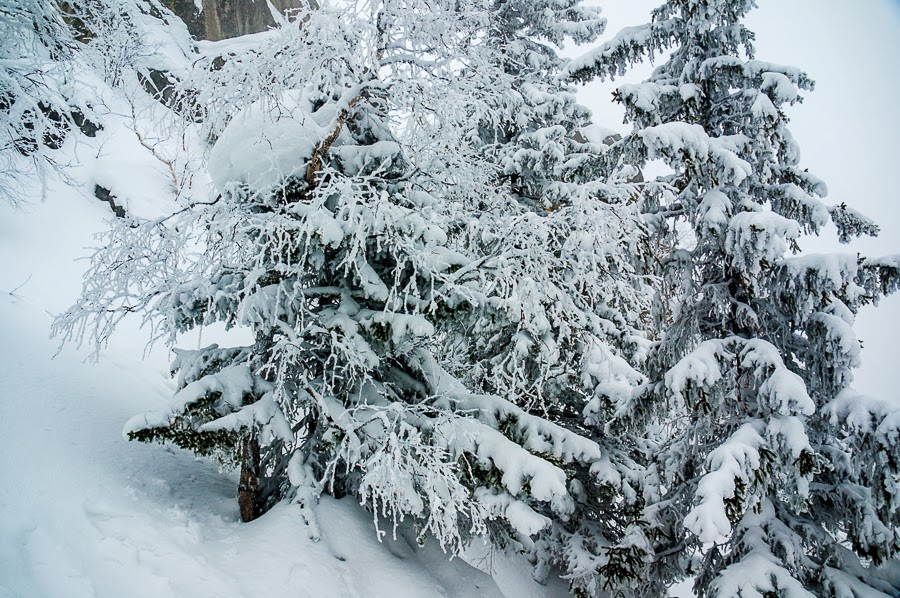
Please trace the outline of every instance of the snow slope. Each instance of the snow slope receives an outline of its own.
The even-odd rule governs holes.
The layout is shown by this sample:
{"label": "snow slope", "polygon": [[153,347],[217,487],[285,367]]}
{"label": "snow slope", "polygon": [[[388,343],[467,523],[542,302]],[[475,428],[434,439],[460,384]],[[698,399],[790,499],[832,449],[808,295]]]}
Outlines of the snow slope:
{"label": "snow slope", "polygon": [[96,364],[84,363],[84,354],[68,346],[53,359],[58,344],[47,338],[51,316],[75,300],[84,264],[74,262],[111,214],[105,205],[61,184],[50,187],[47,200],[22,213],[0,205],[0,472],[0,597],[33,598],[131,597],[374,596],[502,596],[492,578],[457,559],[450,561],[433,542],[421,548],[405,540],[378,542],[370,516],[351,499],[335,500],[324,496],[318,508],[323,540],[312,542],[302,518],[291,506],[280,506],[252,524],[240,524],[235,497],[236,477],[182,451],[124,441],[121,425],[133,414],[160,406],[171,393],[165,350],[157,350],[141,360],[145,335],[126,329]]}

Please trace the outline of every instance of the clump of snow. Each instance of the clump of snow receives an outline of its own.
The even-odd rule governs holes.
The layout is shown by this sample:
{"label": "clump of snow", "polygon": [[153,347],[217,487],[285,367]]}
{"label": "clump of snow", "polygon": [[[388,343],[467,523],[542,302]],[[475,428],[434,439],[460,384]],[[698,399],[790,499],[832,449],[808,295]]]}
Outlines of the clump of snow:
{"label": "clump of snow", "polygon": [[[220,400],[233,410],[238,411],[244,403],[245,396],[271,391],[271,384],[265,383],[253,376],[248,365],[241,364],[226,368],[214,375],[209,375],[189,384],[175,395],[170,403],[162,410],[141,414],[132,418],[125,424],[123,433],[127,439],[129,433],[145,429],[169,425],[175,416],[189,406],[213,393],[221,395]],[[293,439],[288,426],[287,439]],[[219,429],[214,426],[208,429]]]}
{"label": "clump of snow", "polygon": [[755,212],[749,211],[737,214],[730,220],[726,240],[726,249],[732,257],[735,266],[752,275],[758,275],[761,271],[763,262],[773,263],[784,255],[787,250],[787,240],[797,239],[801,232],[798,223],[773,212],[763,211]]}
{"label": "clump of snow", "polygon": [[700,125],[672,122],[642,129],[639,134],[647,148],[651,159],[664,158],[677,163],[684,161],[693,161],[701,163],[708,161],[714,162],[725,179],[721,182],[729,182],[739,186],[752,172],[751,164],[740,158],[736,150],[748,140],[740,135],[716,137],[710,137]]}
{"label": "clump of snow", "polygon": [[700,480],[696,493],[699,499],[699,505],[690,512],[685,519],[685,526],[699,537],[701,542],[713,542],[729,535],[731,531],[731,525],[726,510],[726,500],[734,497],[736,488],[735,479],[749,480],[748,472],[758,468],[760,464],[759,447],[765,443],[759,432],[760,421],[741,426],[728,440],[711,452],[708,458],[708,467],[710,471]]}
{"label": "clump of snow", "polygon": [[[654,33],[652,27],[648,25],[623,28],[615,37],[577,58],[570,60],[561,73],[561,78],[576,80],[589,80],[590,72],[606,59],[620,52],[631,50],[648,42]],[[624,74],[625,70],[624,63],[619,68],[617,74]]]}
{"label": "clump of snow", "polygon": [[525,503],[516,499],[507,493],[492,491],[485,488],[478,488],[476,492],[476,497],[480,503],[491,516],[505,519],[519,532],[525,536],[533,536],[551,524],[551,519],[537,513]]}
{"label": "clump of snow", "polygon": [[326,127],[333,114],[328,110],[313,111],[311,104],[298,89],[283,93],[277,102],[266,99],[255,102],[237,114],[219,137],[210,153],[208,167],[214,185],[221,193],[235,183],[249,187],[253,191],[262,192],[269,191],[281,185],[288,178],[304,174],[307,160],[312,156],[316,147],[328,133]]}
{"label": "clump of snow", "polygon": [[699,228],[704,229],[710,232],[720,233],[727,226],[731,212],[733,208],[731,200],[721,191],[715,189],[707,192],[703,197],[697,211]]}

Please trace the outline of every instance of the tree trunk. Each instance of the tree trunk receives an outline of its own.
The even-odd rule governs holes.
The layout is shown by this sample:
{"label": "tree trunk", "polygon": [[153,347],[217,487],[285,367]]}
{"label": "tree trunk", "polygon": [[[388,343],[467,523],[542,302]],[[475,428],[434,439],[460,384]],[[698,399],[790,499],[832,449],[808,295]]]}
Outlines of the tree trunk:
{"label": "tree trunk", "polygon": [[259,517],[258,500],[260,465],[260,451],[259,442],[255,432],[250,432],[242,438],[241,470],[238,491],[238,500],[241,519],[245,522],[249,522]]}

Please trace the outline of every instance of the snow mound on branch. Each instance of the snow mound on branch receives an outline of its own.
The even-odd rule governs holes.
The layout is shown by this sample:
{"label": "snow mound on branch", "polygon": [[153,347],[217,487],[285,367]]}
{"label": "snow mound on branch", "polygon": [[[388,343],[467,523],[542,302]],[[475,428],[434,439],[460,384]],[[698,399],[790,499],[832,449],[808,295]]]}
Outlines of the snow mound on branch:
{"label": "snow mound on branch", "polygon": [[217,140],[210,154],[208,168],[216,189],[221,193],[234,184],[244,185],[254,192],[266,192],[276,188],[288,178],[303,174],[308,160],[317,146],[327,134],[327,125],[332,121],[333,109],[324,108],[314,112],[311,104],[298,89],[283,93],[277,102],[257,101],[236,115]]}

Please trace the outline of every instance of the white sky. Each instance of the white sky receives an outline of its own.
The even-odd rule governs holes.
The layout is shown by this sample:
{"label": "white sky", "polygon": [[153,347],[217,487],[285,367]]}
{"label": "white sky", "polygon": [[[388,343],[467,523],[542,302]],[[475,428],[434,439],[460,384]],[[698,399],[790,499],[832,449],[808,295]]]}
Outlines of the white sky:
{"label": "white sky", "polygon": [[[853,251],[869,256],[900,253],[900,184],[891,184],[891,175],[900,176],[900,101],[900,4],[895,0],[758,0],[759,8],[750,15],[747,24],[756,34],[757,59],[804,68],[816,82],[816,90],[801,104],[789,109],[792,131],[802,150],[802,165],[828,182],[829,190],[828,203],[846,203],[877,221],[883,230],[877,239],[862,239],[845,246],[838,245],[831,228],[825,232],[826,239],[809,240],[801,244],[806,251]],[[900,294],[860,313],[855,329],[864,343],[863,366],[857,373],[855,387],[864,393],[900,400]],[[651,9],[660,4],[662,0],[606,0],[601,3],[608,21],[606,39],[623,27],[646,22]],[[590,84],[580,95],[581,101],[593,109],[595,123],[625,132],[620,107],[611,104],[609,94],[616,84]],[[649,71],[649,66],[626,76],[624,80],[636,81]],[[567,47],[567,56],[581,53]]]}

